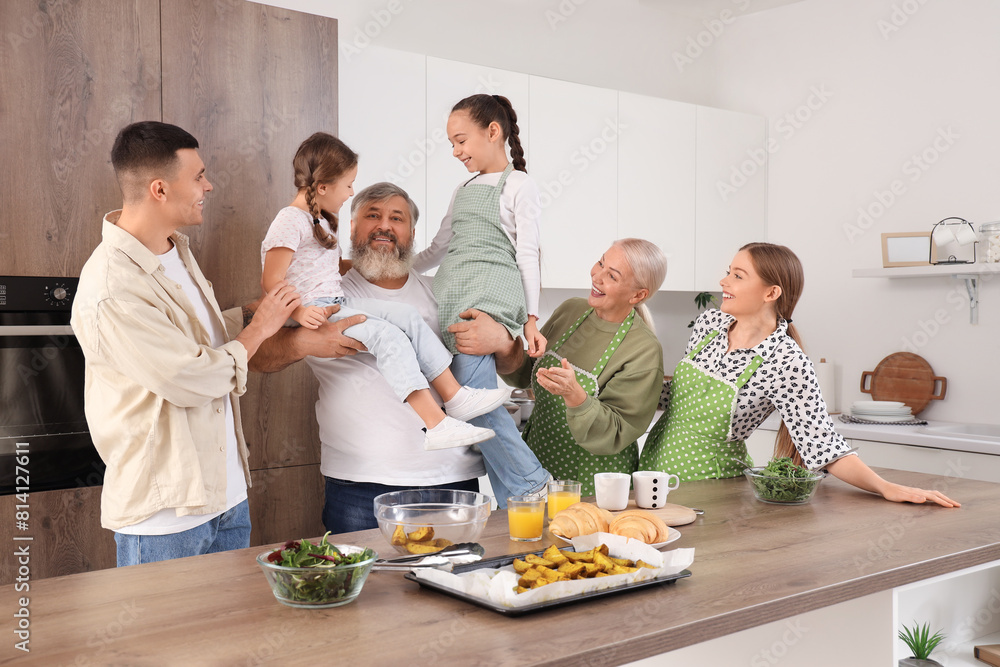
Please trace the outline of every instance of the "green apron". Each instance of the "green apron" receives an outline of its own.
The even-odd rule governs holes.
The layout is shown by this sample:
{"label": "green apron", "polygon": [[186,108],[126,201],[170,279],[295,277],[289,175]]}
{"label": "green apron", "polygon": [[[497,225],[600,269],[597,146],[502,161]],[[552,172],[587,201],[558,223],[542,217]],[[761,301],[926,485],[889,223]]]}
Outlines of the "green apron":
{"label": "green apron", "polygon": [[747,452],[744,441],[727,441],[738,393],[763,362],[763,358],[756,354],[734,384],[715,377],[694,365],[693,358],[720,332],[714,331],[703,338],[692,352],[678,363],[673,376],[668,409],[655,424],[647,438],[639,461],[640,469],[662,471],[677,474],[682,481],[731,478],[741,475],[745,466],[733,459],[746,460]]}
{"label": "green apron", "polygon": [[[532,375],[532,386],[535,393],[535,406],[523,430],[522,436],[544,467],[556,479],[569,479],[581,482],[581,495],[588,496],[595,495],[594,474],[600,472],[618,472],[630,474],[637,469],[638,445],[633,443],[615,455],[594,455],[577,444],[569,428],[564,397],[547,392],[536,380],[538,368],[560,367],[562,357],[555,353],[594,310],[590,307],[545,354],[536,361]],[[617,348],[631,327],[635,314],[634,309],[624,320],[591,373],[572,365],[578,382],[589,396],[597,397],[599,392],[597,380]]]}
{"label": "green apron", "polygon": [[514,168],[508,163],[496,186],[473,184],[458,188],[452,206],[452,235],[447,252],[434,278],[432,289],[438,305],[439,323],[444,343],[453,354],[458,354],[453,336],[446,328],[452,324],[461,321],[458,314],[472,307],[486,313],[505,326],[514,338],[522,335],[527,316],[524,287],[516,261],[515,247],[500,224],[500,196],[506,180]]}

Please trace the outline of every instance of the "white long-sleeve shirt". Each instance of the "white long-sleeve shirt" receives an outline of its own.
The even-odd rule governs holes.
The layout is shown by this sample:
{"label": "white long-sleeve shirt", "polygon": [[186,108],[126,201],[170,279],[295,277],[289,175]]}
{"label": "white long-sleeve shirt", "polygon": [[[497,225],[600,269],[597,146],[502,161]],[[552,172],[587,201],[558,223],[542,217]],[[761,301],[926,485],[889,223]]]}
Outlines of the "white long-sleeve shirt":
{"label": "white long-sleeve shirt", "polygon": [[[525,292],[526,305],[528,314],[538,316],[540,292],[540,248],[539,226],[541,210],[538,186],[526,173],[515,170],[508,176],[500,197],[500,216],[501,227],[515,247],[517,263]],[[430,245],[415,257],[413,269],[420,274],[439,265],[446,254],[452,237],[452,208],[455,198],[454,194],[438,231]],[[495,186],[499,181],[502,171],[486,174],[481,174],[456,188],[455,193],[462,187],[472,184],[478,184]]]}

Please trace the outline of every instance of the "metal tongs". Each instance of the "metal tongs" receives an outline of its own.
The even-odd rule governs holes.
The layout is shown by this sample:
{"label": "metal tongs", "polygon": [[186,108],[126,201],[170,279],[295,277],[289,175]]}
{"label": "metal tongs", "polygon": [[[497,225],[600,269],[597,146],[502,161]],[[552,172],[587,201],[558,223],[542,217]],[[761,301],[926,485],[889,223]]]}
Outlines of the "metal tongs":
{"label": "metal tongs", "polygon": [[458,543],[432,554],[407,556],[391,560],[383,559],[376,560],[372,568],[373,570],[394,571],[408,571],[413,569],[430,568],[451,571],[454,566],[479,561],[483,556],[486,550],[479,543]]}

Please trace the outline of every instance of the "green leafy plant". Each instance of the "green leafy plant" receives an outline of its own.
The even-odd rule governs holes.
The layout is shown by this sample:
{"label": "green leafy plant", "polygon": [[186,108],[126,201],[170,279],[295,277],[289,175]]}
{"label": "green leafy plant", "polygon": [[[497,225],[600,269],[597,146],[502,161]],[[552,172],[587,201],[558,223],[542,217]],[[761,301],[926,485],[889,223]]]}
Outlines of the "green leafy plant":
{"label": "green leafy plant", "polygon": [[899,638],[903,641],[912,652],[914,658],[921,659],[927,659],[932,651],[943,641],[944,635],[939,631],[930,636],[929,627],[929,623],[922,626],[918,625],[911,629],[904,625],[902,630],[898,634]]}
{"label": "green leafy plant", "polygon": [[[701,292],[695,295],[694,300],[697,307],[698,307],[701,312],[710,307],[718,305],[718,299],[712,292]],[[692,320],[688,325],[688,328],[693,328],[696,320]]]}
{"label": "green leafy plant", "polygon": [[801,503],[809,499],[818,483],[822,480],[822,476],[794,463],[790,457],[773,458],[764,468],[748,468],[751,474],[747,475],[755,488],[757,495],[762,499],[779,503]]}

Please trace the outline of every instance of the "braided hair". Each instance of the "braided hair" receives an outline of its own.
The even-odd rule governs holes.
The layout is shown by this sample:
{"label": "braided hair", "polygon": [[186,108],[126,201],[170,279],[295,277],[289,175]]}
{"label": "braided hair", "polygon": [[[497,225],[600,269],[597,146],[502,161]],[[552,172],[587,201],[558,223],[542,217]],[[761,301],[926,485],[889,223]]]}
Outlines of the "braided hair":
{"label": "braided hair", "polygon": [[481,128],[488,128],[492,122],[497,122],[510,147],[512,165],[515,169],[526,173],[526,162],[524,156],[524,151],[519,138],[519,128],[517,124],[517,116],[509,99],[500,95],[476,94],[461,100],[452,108],[452,113],[463,110],[467,111],[472,121]]}
{"label": "braided hair", "polygon": [[[299,147],[293,159],[294,181],[296,188],[305,191],[305,197],[313,223],[314,238],[325,248],[332,249],[337,246],[338,219],[335,213],[321,209],[316,202],[316,192],[319,185],[333,183],[358,164],[358,156],[338,138],[323,132],[317,132],[305,140]],[[320,223],[322,218],[327,220],[333,234],[326,231]]]}

